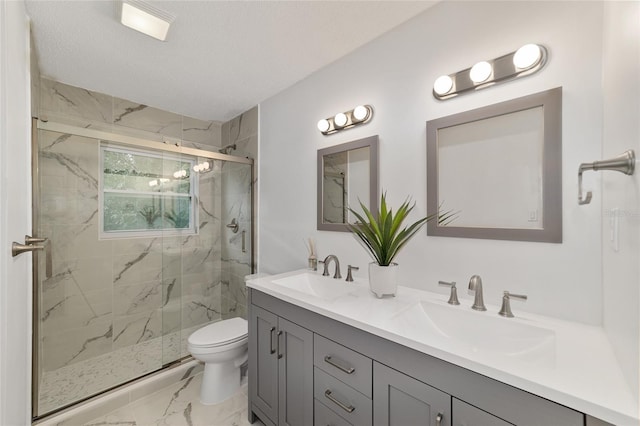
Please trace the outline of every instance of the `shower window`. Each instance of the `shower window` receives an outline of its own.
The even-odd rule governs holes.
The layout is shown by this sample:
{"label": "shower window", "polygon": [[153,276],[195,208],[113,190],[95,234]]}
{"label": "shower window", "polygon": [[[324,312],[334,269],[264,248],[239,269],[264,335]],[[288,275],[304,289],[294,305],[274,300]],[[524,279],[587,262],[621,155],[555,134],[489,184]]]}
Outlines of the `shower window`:
{"label": "shower window", "polygon": [[196,167],[202,167],[195,164],[195,159],[151,152],[120,148],[102,144],[101,149],[101,163],[102,167],[101,180],[101,237],[109,238],[159,235],[169,232],[180,234],[195,233],[195,202],[197,195],[197,184],[192,171]]}

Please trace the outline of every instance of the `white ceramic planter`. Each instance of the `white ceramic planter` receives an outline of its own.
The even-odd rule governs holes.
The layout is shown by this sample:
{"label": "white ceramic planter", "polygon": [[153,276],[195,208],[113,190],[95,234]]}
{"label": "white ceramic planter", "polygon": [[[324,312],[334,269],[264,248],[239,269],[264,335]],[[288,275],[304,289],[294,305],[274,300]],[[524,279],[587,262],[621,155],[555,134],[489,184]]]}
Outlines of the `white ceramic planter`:
{"label": "white ceramic planter", "polygon": [[369,263],[369,282],[371,291],[379,298],[387,295],[391,296],[395,296],[397,289],[397,276],[399,267],[397,263],[392,263],[388,266],[380,266],[375,262]]}

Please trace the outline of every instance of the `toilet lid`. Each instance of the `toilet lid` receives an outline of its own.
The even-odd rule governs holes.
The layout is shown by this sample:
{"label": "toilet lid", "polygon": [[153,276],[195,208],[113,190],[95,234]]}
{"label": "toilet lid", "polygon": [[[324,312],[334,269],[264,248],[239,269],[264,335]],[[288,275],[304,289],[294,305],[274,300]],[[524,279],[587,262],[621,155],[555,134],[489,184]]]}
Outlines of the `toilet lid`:
{"label": "toilet lid", "polygon": [[188,343],[195,346],[205,346],[209,347],[222,345],[239,341],[247,336],[248,332],[248,325],[246,320],[242,318],[237,317],[210,324],[196,331],[189,336]]}

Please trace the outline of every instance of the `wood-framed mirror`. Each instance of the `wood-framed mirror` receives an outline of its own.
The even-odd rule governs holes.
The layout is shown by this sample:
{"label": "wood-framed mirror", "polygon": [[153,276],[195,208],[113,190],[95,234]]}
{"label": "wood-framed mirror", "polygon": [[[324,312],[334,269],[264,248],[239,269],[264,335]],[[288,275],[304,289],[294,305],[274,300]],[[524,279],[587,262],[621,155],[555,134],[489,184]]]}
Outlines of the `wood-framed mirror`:
{"label": "wood-framed mirror", "polygon": [[451,209],[458,212],[456,219],[446,226],[439,226],[436,221],[428,222],[427,235],[453,237],[562,243],[562,87],[538,93],[434,120],[427,121],[427,196],[428,212]]}
{"label": "wood-framed mirror", "polygon": [[379,159],[378,136],[377,135],[318,150],[317,155],[317,230],[349,232],[347,223],[353,223],[355,219],[348,207],[359,209],[360,201],[364,203],[371,211],[378,211],[378,165]]}

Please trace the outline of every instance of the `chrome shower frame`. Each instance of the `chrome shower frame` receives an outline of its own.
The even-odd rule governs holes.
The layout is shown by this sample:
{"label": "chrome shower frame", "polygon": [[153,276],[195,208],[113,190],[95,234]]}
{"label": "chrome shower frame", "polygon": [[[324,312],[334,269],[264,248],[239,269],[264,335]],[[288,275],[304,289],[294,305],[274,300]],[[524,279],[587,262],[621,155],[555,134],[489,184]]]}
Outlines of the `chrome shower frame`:
{"label": "chrome shower frame", "polygon": [[[32,121],[31,159],[32,175],[32,212],[40,212],[39,158],[38,131],[43,130],[85,137],[97,140],[104,140],[130,146],[212,159],[241,164],[251,165],[251,186],[250,190],[251,206],[251,228],[250,233],[251,249],[250,272],[254,273],[257,268],[256,261],[257,257],[255,240],[256,232],[255,209],[255,165],[254,159],[230,155],[215,151],[211,151],[181,146],[183,140],[173,138],[169,139],[158,135],[163,140],[154,140],[124,135],[96,129],[80,127],[49,121],[44,121],[34,117]],[[39,421],[79,405],[99,398],[106,393],[142,378],[135,377],[128,381],[81,400],[42,415],[38,415],[39,375],[39,351],[36,350],[39,340],[38,322],[39,318],[38,275],[38,252],[34,250],[32,266],[32,336],[31,413],[32,421]],[[36,238],[39,227],[39,214],[32,214],[32,233]],[[183,360],[177,360],[162,367],[159,371],[163,371],[168,366],[175,364],[179,365]],[[158,372],[152,372],[147,375],[152,375]]]}

